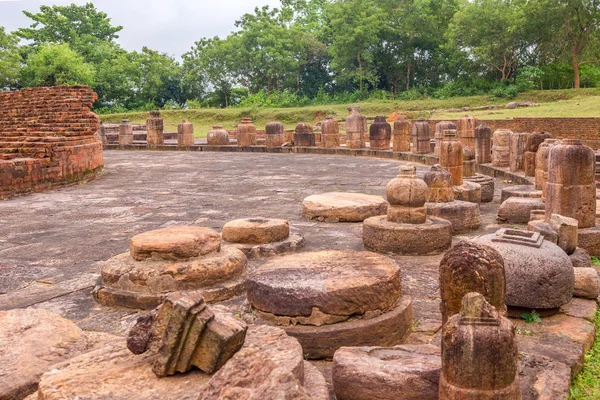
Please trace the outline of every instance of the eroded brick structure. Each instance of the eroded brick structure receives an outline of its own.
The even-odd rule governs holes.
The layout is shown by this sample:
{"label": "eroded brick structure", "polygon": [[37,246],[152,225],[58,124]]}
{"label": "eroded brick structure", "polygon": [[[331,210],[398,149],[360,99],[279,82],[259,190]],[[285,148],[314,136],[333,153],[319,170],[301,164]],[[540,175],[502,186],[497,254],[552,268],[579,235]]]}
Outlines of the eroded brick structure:
{"label": "eroded brick structure", "polygon": [[33,88],[9,92],[0,92],[0,197],[5,199],[16,195],[44,190],[56,186],[94,177],[103,168],[102,143],[93,135],[100,127],[99,118],[89,110],[98,96],[88,87],[52,87],[48,88]]}

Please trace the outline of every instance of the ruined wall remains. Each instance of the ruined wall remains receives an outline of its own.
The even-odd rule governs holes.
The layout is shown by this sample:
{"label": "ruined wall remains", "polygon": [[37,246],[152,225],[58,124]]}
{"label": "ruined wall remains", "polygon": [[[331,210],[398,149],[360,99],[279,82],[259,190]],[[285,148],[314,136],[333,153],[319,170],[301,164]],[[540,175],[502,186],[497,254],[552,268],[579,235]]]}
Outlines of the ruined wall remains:
{"label": "ruined wall remains", "polygon": [[94,135],[100,125],[99,118],[89,110],[98,96],[88,87],[51,87],[49,88],[33,88],[9,92],[0,92],[0,198],[4,199],[21,194],[40,191],[59,185],[75,182],[95,176],[103,167],[102,144]]}

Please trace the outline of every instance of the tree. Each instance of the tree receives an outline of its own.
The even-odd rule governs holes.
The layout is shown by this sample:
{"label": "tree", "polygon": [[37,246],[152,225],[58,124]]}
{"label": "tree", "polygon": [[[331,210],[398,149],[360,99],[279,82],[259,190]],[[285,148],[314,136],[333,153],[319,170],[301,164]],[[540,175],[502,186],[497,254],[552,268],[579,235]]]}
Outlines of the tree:
{"label": "tree", "polygon": [[358,82],[359,90],[362,94],[365,81],[373,85],[377,84],[378,80],[375,69],[373,52],[376,45],[379,41],[379,36],[383,27],[384,13],[372,0],[343,0],[330,4],[327,8],[327,15],[329,19],[331,44],[329,49],[332,60],[331,67],[337,74],[340,80],[348,82]]}
{"label": "tree", "polygon": [[6,33],[4,27],[0,27],[0,90],[16,87],[20,73],[21,67],[20,65],[21,61],[18,45],[18,38],[13,35]]}
{"label": "tree", "polygon": [[92,65],[85,62],[83,58],[70,48],[68,44],[48,44],[40,46],[39,50],[28,58],[22,73],[23,84],[28,87],[39,86],[78,85],[92,85],[94,81],[95,71]]}

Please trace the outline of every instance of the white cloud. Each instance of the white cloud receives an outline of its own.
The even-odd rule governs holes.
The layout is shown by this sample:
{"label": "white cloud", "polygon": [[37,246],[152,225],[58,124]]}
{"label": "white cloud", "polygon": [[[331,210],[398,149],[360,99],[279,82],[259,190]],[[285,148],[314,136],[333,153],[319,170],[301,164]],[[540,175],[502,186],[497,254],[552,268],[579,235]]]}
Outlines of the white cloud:
{"label": "white cloud", "polygon": [[[234,22],[245,13],[252,12],[255,7],[266,5],[277,8],[280,4],[280,0],[202,0],[198,1],[188,0],[98,0],[93,2],[96,8],[107,13],[114,25],[122,25],[124,29],[119,34],[119,43],[128,50],[139,50],[144,46],[173,55],[178,56],[190,49],[194,42],[204,37],[225,36],[235,28]],[[0,26],[4,26],[10,31],[29,25],[31,21],[22,14],[22,10],[37,12],[40,5],[63,5],[72,3],[84,4],[88,1],[66,0],[16,0],[12,1],[0,0]]]}

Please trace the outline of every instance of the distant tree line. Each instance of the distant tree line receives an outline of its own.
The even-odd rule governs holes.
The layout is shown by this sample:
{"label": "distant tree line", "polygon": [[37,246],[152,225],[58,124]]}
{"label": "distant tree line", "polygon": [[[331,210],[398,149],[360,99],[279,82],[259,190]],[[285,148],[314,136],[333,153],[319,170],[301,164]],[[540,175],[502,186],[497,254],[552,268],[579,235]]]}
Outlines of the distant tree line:
{"label": "distant tree line", "polygon": [[261,7],[235,21],[235,31],[225,38],[202,38],[180,60],[145,47],[140,51],[127,52],[115,42],[122,27],[112,25],[109,17],[92,5],[41,6],[38,13],[23,12],[32,20],[30,27],[8,32],[0,26],[0,89],[67,84],[84,84],[92,86],[100,96],[95,109],[103,111],[145,110],[155,108],[249,105],[292,106],[354,101],[368,97],[387,98],[413,98],[426,95],[438,98],[488,93],[501,97],[511,97],[520,91],[530,89],[558,89],[600,86],[600,0],[282,0],[279,8]]}

